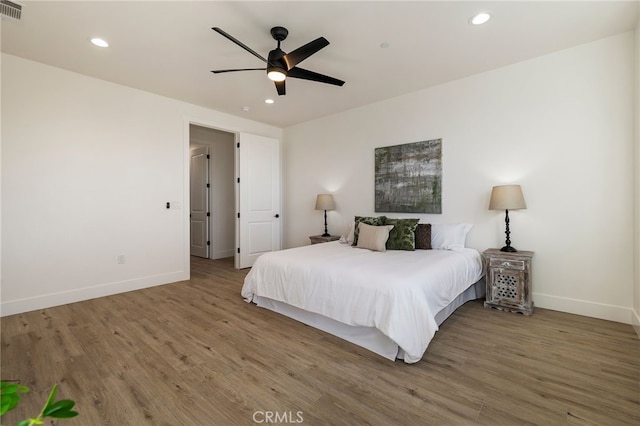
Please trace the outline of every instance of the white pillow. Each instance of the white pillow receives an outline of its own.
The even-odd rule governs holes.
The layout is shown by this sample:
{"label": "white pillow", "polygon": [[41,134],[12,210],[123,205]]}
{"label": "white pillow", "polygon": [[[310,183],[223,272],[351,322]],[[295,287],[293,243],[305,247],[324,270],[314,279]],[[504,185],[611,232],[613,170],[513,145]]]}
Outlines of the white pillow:
{"label": "white pillow", "polygon": [[359,228],[359,236],[357,244],[357,248],[363,248],[375,251],[386,252],[386,243],[389,237],[389,233],[394,226],[393,225],[373,226],[361,222],[358,224]]}
{"label": "white pillow", "polygon": [[466,237],[473,224],[460,223],[458,224],[431,224],[431,241],[432,249],[449,250],[455,250],[465,248]]}
{"label": "white pillow", "polygon": [[351,222],[349,225],[348,229],[348,233],[346,237],[345,238],[347,243],[352,244],[353,244],[354,238],[354,234],[355,222]]}

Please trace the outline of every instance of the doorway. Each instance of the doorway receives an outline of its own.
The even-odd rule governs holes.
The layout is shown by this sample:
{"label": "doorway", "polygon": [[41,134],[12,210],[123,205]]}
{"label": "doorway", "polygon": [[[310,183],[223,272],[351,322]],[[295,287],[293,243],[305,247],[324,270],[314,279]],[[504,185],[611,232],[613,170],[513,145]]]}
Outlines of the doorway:
{"label": "doorway", "polygon": [[[190,201],[190,228],[191,242],[190,247],[191,255],[213,259],[233,257],[235,252],[235,233],[236,217],[234,177],[235,173],[235,134],[215,129],[189,124],[189,141],[190,153],[196,153],[197,160],[202,160],[203,164],[196,161],[195,170],[192,160],[190,170],[190,198],[194,198]],[[203,179],[193,177],[193,172],[206,174]],[[193,185],[204,185],[204,188],[193,188]],[[194,197],[194,193],[203,195]],[[207,211],[199,213],[203,209]]]}

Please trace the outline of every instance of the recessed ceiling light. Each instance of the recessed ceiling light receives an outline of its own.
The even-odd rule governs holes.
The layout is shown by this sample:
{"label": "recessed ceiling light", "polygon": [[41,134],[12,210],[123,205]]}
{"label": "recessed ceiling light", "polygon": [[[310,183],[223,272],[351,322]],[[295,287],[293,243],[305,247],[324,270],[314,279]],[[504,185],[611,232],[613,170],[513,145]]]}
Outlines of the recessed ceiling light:
{"label": "recessed ceiling light", "polygon": [[91,41],[94,45],[101,47],[108,47],[109,45],[106,41],[100,38],[92,38]]}
{"label": "recessed ceiling light", "polygon": [[469,21],[471,24],[476,25],[480,25],[485,23],[491,19],[491,15],[489,13],[485,12],[481,12],[473,16]]}
{"label": "recessed ceiling light", "polygon": [[268,104],[273,104],[274,102],[274,100],[270,98],[266,99],[265,98],[265,103]]}

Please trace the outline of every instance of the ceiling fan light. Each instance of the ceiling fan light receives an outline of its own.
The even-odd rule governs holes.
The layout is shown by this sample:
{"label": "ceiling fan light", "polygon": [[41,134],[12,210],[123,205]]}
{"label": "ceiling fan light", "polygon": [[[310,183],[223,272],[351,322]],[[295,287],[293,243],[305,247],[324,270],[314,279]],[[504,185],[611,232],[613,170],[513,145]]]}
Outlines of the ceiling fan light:
{"label": "ceiling fan light", "polygon": [[282,70],[276,69],[269,69],[267,75],[270,80],[278,82],[283,81],[286,79],[286,75]]}

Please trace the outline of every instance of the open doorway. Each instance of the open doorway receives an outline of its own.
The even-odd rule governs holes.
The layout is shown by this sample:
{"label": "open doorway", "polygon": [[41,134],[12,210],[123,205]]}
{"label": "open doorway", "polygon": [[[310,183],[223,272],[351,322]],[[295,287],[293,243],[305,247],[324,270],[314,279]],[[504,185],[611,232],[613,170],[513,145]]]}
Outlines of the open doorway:
{"label": "open doorway", "polygon": [[[189,145],[191,156],[198,166],[194,168],[193,161],[190,170],[190,192],[191,196],[190,215],[191,255],[213,259],[233,257],[235,252],[235,238],[236,210],[234,181],[235,171],[235,134],[215,129],[189,124]],[[203,187],[193,188],[194,184]],[[202,177],[194,174],[204,174]]]}

